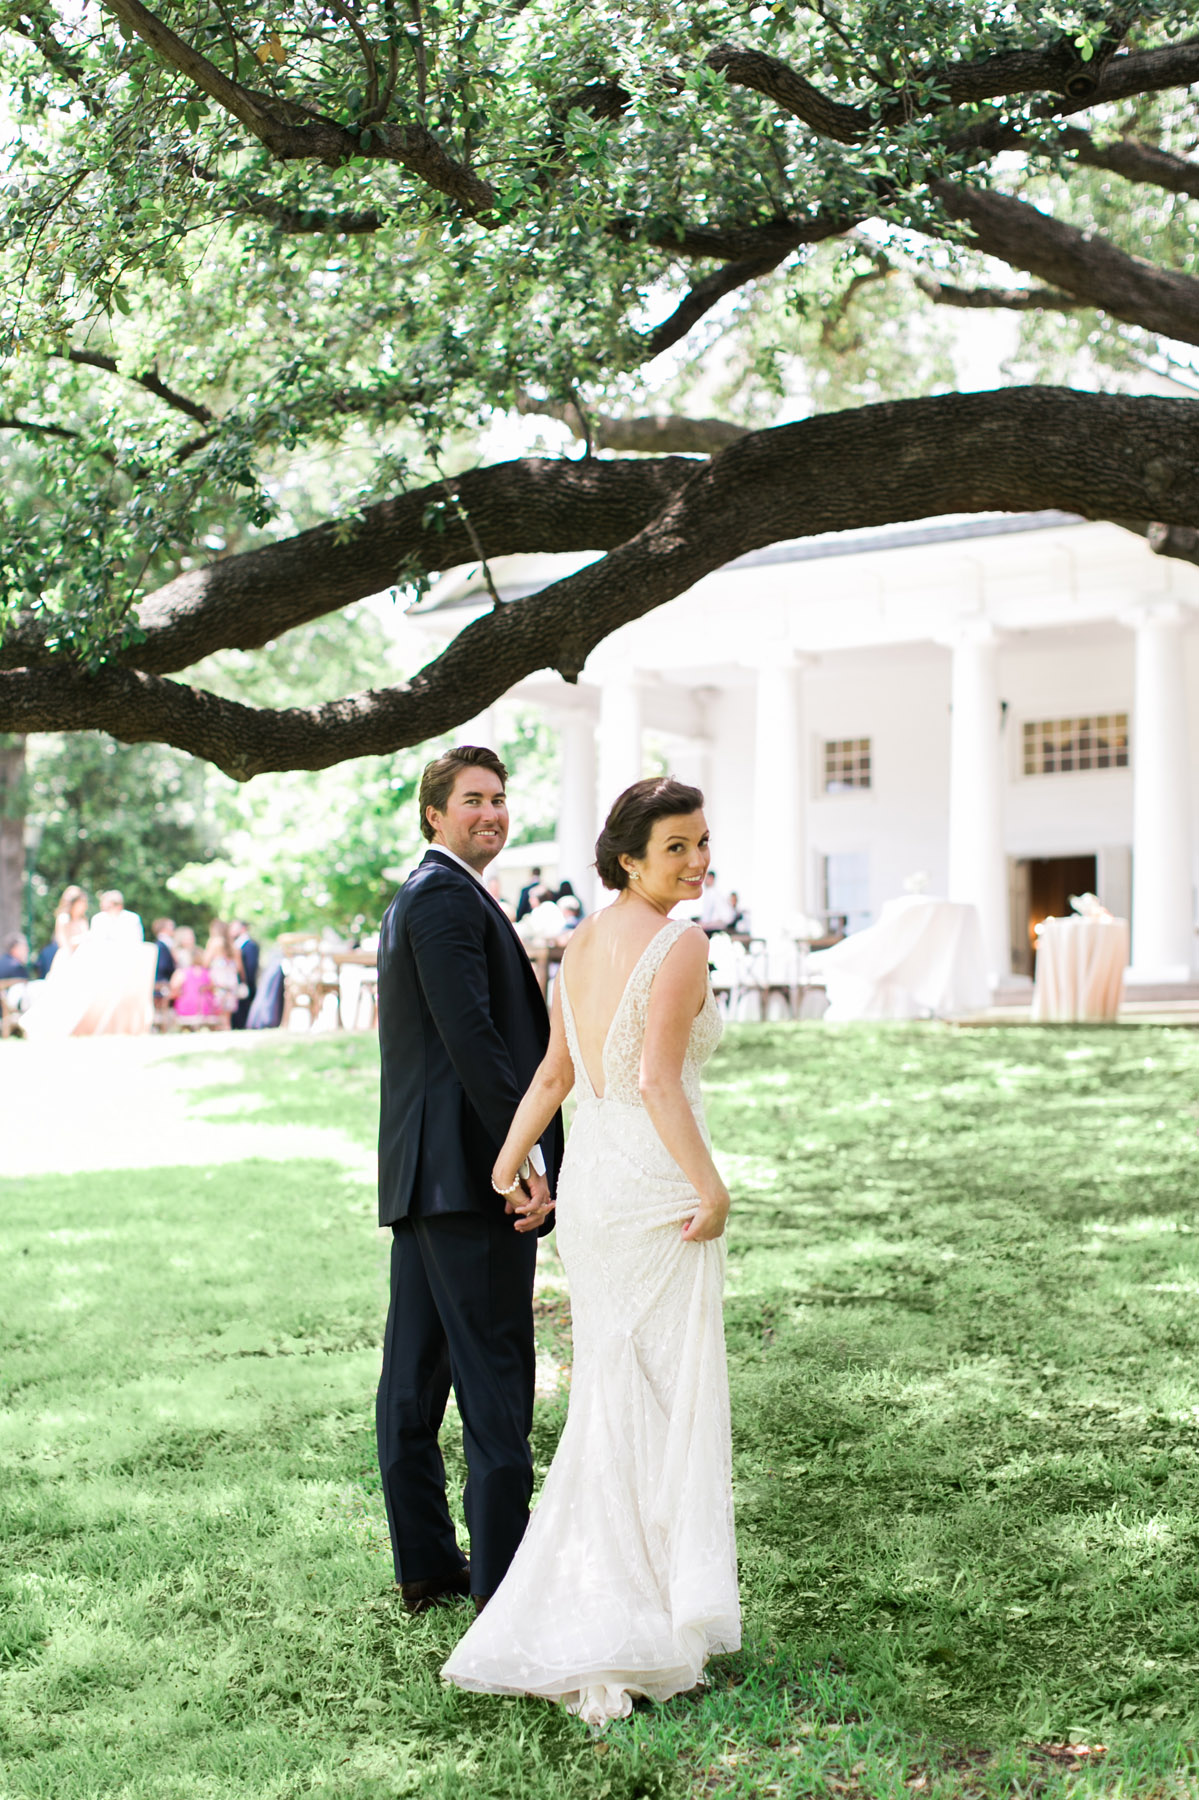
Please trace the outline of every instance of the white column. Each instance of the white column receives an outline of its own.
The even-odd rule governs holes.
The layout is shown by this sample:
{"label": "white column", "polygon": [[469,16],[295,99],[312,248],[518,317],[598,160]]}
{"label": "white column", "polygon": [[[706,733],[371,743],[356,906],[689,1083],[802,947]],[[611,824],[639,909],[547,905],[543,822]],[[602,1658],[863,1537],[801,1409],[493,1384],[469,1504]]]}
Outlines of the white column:
{"label": "white column", "polygon": [[1132,961],[1129,979],[1134,982],[1183,981],[1191,976],[1194,949],[1191,826],[1188,772],[1189,751],[1187,727],[1183,636],[1188,614],[1182,606],[1168,602],[1150,602],[1129,616],[1136,640],[1131,755],[1133,776]]}
{"label": "white column", "polygon": [[623,790],[642,777],[642,713],[640,688],[634,677],[607,677],[601,686],[598,743],[598,819],[601,826],[616,798]]}
{"label": "white column", "polygon": [[698,788],[705,796],[705,802],[709,802],[712,767],[712,745],[707,739],[696,738],[682,741],[669,757],[669,766],[671,774],[684,783]]}
{"label": "white column", "polygon": [[952,642],[948,887],[949,899],[974,905],[979,913],[987,972],[993,986],[1010,973],[1010,936],[1008,914],[1008,888],[1003,831],[1003,770],[997,636],[990,625],[982,624],[960,632]]}
{"label": "white column", "polygon": [[596,768],[596,728],[593,716],[582,708],[562,715],[560,721],[561,745],[561,770],[557,838],[559,855],[558,878],[570,880],[585,909],[590,911],[594,904],[594,846],[598,831],[596,816],[597,773]]}
{"label": "white column", "polygon": [[753,934],[771,940],[779,938],[792,916],[805,911],[804,876],[806,793],[806,765],[802,716],[802,687],[804,671],[810,661],[784,650],[757,671],[753,821],[753,887],[749,894],[738,896],[748,908]]}

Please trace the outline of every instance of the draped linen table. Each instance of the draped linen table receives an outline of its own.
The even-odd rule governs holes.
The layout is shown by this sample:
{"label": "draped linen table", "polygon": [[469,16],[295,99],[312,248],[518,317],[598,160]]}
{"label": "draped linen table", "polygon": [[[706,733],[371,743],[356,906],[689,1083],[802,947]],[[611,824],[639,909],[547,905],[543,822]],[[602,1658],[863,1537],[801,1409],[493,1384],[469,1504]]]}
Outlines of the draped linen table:
{"label": "draped linen table", "polygon": [[930,1017],[951,1018],[978,1012],[990,1004],[990,993],[977,908],[921,894],[901,896],[884,903],[876,923],[829,948],[809,955],[808,970],[823,980],[831,1005],[824,1016],[829,1022]]}
{"label": "draped linen table", "polygon": [[1129,948],[1129,923],[1124,918],[1075,916],[1047,918],[1039,924],[1035,983],[1030,1017],[1035,1022],[1100,1022],[1117,1018]]}

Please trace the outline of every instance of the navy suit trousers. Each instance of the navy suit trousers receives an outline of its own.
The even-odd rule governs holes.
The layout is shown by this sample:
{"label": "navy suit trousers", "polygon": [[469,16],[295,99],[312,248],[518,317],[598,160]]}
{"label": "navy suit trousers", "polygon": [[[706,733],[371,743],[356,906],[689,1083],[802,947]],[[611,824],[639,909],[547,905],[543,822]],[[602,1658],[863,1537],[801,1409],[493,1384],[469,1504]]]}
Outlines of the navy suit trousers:
{"label": "navy suit trousers", "polygon": [[438,1434],[452,1384],[462,1424],[467,1473],[464,1508],[470,1538],[471,1592],[489,1597],[501,1582],[527,1525],[534,1475],[530,1448],[535,1362],[531,1303],[538,1241],[533,1233],[516,1233],[510,1216],[463,1212],[410,1216],[393,1225],[390,1300],[376,1415],[380,1468],[398,1583],[457,1573],[466,1563],[449,1514]]}

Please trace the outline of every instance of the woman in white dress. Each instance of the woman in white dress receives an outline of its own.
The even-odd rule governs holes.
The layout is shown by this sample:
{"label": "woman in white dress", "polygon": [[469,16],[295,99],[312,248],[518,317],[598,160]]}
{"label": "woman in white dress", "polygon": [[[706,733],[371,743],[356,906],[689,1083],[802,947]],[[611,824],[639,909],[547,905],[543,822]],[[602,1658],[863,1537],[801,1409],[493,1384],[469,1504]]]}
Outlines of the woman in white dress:
{"label": "woman in white dress", "polygon": [[550,1045],[495,1164],[492,1184],[526,1214],[533,1206],[517,1188],[520,1165],[573,1086],[578,1106],[557,1188],[557,1239],[570,1284],[575,1359],[567,1423],[530,1525],[508,1573],[444,1667],[443,1678],[469,1690],[537,1695],[558,1701],[595,1727],[627,1714],[638,1695],[661,1701],[698,1684],[709,1655],[740,1646],[740,1621],[731,1494],[729,1405],[721,1309],[729,1196],[710,1154],[700,1095],[700,1071],[720,1040],[720,1021],[708,980],[708,940],[696,926],[668,918],[676,904],[699,896],[710,856],[700,791],[668,778],[638,782],[617,799],[596,847],[598,872],[619,897],[573,932],[555,991]]}

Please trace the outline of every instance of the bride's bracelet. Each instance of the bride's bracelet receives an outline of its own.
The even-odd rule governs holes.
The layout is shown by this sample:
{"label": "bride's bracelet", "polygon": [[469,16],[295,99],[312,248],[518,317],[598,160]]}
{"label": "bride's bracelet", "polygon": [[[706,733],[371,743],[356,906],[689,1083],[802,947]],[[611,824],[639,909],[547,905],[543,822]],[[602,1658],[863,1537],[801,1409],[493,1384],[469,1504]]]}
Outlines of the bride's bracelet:
{"label": "bride's bracelet", "polygon": [[527,1179],[529,1170],[528,1160],[526,1159],[511,1184],[506,1187],[501,1187],[492,1179],[491,1184],[493,1191],[502,1197],[507,1198],[517,1191],[523,1180]]}

